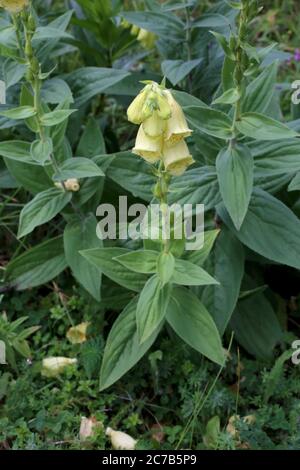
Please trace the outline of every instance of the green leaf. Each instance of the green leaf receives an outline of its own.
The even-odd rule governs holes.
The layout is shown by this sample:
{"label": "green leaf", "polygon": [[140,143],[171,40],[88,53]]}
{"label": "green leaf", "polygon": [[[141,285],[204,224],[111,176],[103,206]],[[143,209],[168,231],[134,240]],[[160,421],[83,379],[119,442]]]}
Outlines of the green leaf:
{"label": "green leaf", "polygon": [[171,281],[176,284],[189,286],[201,286],[205,285],[218,284],[218,282],[208,274],[205,270],[189,261],[179,259],[175,259],[175,269]]}
{"label": "green leaf", "polygon": [[146,342],[157,329],[164,319],[169,301],[171,292],[171,286],[167,284],[163,286],[158,276],[154,274],[146,283],[139,297],[136,312],[136,316],[138,336],[141,343]]}
{"label": "green leaf", "polygon": [[51,138],[47,138],[44,140],[35,140],[31,145],[30,150],[31,156],[35,161],[40,163],[43,164],[48,160],[50,160],[50,156],[53,150],[53,145],[52,140]]}
{"label": "green leaf", "polygon": [[293,350],[286,350],[277,358],[274,365],[269,373],[270,374],[265,375],[264,382],[264,403],[267,404],[270,398],[273,396],[280,381],[284,375],[284,366],[287,361],[291,360],[293,354]]}
{"label": "green leaf", "polygon": [[288,191],[295,191],[295,190],[299,191],[300,189],[300,172],[298,172],[295,176],[290,183],[288,187]]}
{"label": "green leaf", "polygon": [[247,136],[257,140],[277,140],[293,138],[298,136],[298,133],[288,127],[280,122],[268,117],[261,114],[255,113],[246,113],[241,116],[241,120],[237,121],[236,124],[238,131]]}
{"label": "green leaf", "polygon": [[169,79],[171,83],[175,86],[187,76],[195,68],[201,63],[203,59],[199,58],[201,59],[196,59],[188,61],[180,60],[167,60],[163,61],[161,65],[162,69],[163,75]]}
{"label": "green leaf", "polygon": [[179,337],[193,348],[217,364],[223,365],[225,360],[224,354],[220,337],[217,328],[205,307],[193,293],[185,288],[177,288],[173,290],[167,310],[167,320]]}
{"label": "green leaf", "polygon": [[201,14],[200,18],[193,22],[192,27],[195,28],[223,28],[224,26],[228,26],[231,24],[230,23],[227,17],[223,15],[214,13],[209,13],[205,14]]}
{"label": "green leaf", "polygon": [[66,109],[60,109],[44,114],[40,119],[43,126],[49,127],[57,125],[63,122],[72,114],[78,110],[74,109],[70,110]]}
{"label": "green leaf", "polygon": [[102,241],[96,235],[97,221],[94,215],[90,214],[84,220],[77,218],[68,223],[64,231],[64,247],[66,259],[68,264],[71,269],[74,276],[78,281],[96,300],[100,301],[101,273],[97,268],[93,266],[79,253],[82,250],[102,247]]}
{"label": "green leaf", "polygon": [[55,77],[45,81],[42,88],[41,92],[41,96],[43,100],[47,103],[54,104],[58,104],[62,102],[66,102],[73,103],[73,98],[72,93],[68,85],[65,81],[60,78]]}
{"label": "green leaf", "polygon": [[114,247],[116,248],[104,248],[84,250],[80,252],[91,264],[95,266],[109,278],[120,285],[130,290],[138,292],[143,288],[147,280],[147,276],[135,273],[120,264],[115,258],[130,252],[128,249]]}
{"label": "green leaf", "polygon": [[5,163],[9,171],[20,185],[24,187],[28,191],[33,194],[36,194],[45,190],[53,187],[53,183],[46,172],[44,168],[35,163],[33,164],[24,163],[13,159],[5,158]]}
{"label": "green leaf", "polygon": [[230,89],[231,89],[235,86],[234,79],[235,61],[231,60],[229,57],[225,56],[225,57],[222,70],[222,84],[223,92],[225,92]]}
{"label": "green leaf", "polygon": [[217,210],[220,216],[233,232],[239,240],[251,249],[268,259],[300,269],[300,246],[299,242],[300,236],[300,221],[289,208],[277,199],[261,189],[255,188],[253,194],[246,217],[239,232],[235,229],[223,205],[218,205]]}
{"label": "green leaf", "polygon": [[20,216],[18,235],[19,239],[30,233],[38,226],[50,221],[52,219],[70,202],[72,195],[70,192],[64,192],[60,189],[56,188],[51,188],[36,195],[33,200],[26,204],[22,210]]}
{"label": "green leaf", "polygon": [[5,110],[7,111],[0,111],[0,115],[4,116],[10,119],[14,119],[16,120],[29,118],[36,115],[36,111],[33,107],[29,106],[19,106],[21,107]]}
{"label": "green leaf", "polygon": [[240,144],[235,144],[234,146],[230,146],[221,150],[217,158],[216,163],[217,172],[220,190],[225,206],[231,217],[234,223],[235,227],[239,230],[242,224],[248,209],[249,204],[253,187],[253,180],[254,164],[252,155],[247,146]]}
{"label": "green leaf", "polygon": [[7,265],[5,275],[6,281],[17,290],[23,290],[45,284],[57,276],[68,266],[64,255],[63,240],[62,236],[45,241],[41,244],[34,247],[14,259]]}
{"label": "green leaf", "polygon": [[137,273],[148,274],[156,272],[157,264],[158,252],[149,250],[139,250],[137,251],[133,251],[122,255],[115,258],[115,260],[121,264],[128,269]]}
{"label": "green leaf", "polygon": [[130,23],[139,26],[139,27],[157,34],[160,38],[164,38],[169,41],[179,41],[181,42],[184,38],[184,24],[180,21],[178,17],[173,14],[168,13],[164,13],[161,11],[143,11],[133,12],[122,12],[122,16]]}
{"label": "green leaf", "polygon": [[75,99],[75,103],[78,108],[96,95],[102,93],[107,89],[118,83],[130,75],[127,71],[109,68],[85,67],[72,72],[68,77],[67,80],[72,90]]}
{"label": "green leaf", "polygon": [[248,85],[246,92],[245,97],[242,102],[242,107],[243,113],[248,112],[265,113],[267,110],[271,102],[274,95],[274,90],[276,83],[278,63],[276,62],[265,68],[259,76]]}
{"label": "green leaf", "polygon": [[182,204],[204,204],[205,208],[207,211],[213,208],[222,200],[219,191],[219,187],[215,168],[211,166],[203,166],[198,168],[190,170],[182,175],[182,177],[174,178],[170,185],[169,200],[169,204],[175,203]]}
{"label": "green leaf", "polygon": [[212,136],[220,138],[226,140],[232,138],[232,123],[229,117],[224,113],[220,111],[210,108],[206,107],[194,106],[189,106],[184,108],[185,114],[188,121],[194,128]]}
{"label": "green leaf", "polygon": [[97,122],[94,118],[90,118],[84,130],[77,148],[76,155],[83,156],[91,158],[95,156],[105,154],[106,152],[105,143],[103,135],[99,126]]}
{"label": "green leaf", "polygon": [[257,294],[249,298],[239,301],[230,323],[230,328],[235,332],[235,337],[242,346],[251,354],[260,359],[268,359],[272,357],[273,350],[275,346],[282,338],[282,333],[280,325],[275,313],[269,301],[261,294]]}
{"label": "green leaf", "polygon": [[87,158],[78,157],[68,159],[60,165],[59,170],[53,176],[53,181],[59,181],[66,180],[72,178],[84,178],[100,176],[105,176],[103,172],[96,163],[92,160]]}
{"label": "green leaf", "polygon": [[136,320],[137,298],[134,298],[125,308],[115,322],[108,336],[104,353],[100,376],[100,390],[106,389],[118,380],[136,364],[144,355],[154,342],[159,332],[159,327],[148,340],[141,344],[139,343],[136,324]]}
{"label": "green leaf", "polygon": [[219,33],[214,31],[210,31],[216,39],[219,44],[222,48],[226,56],[230,59],[234,61],[235,59],[235,55],[231,49],[227,40],[225,36]]}
{"label": "green leaf", "polygon": [[213,104],[232,104],[236,103],[239,99],[240,98],[240,94],[238,90],[235,88],[231,88],[226,91],[220,96],[213,101]]}
{"label": "green leaf", "polygon": [[146,164],[144,160],[140,159],[135,155],[129,152],[122,152],[114,154],[115,157],[112,162],[107,171],[107,176],[123,188],[130,192],[135,196],[147,201],[151,201],[153,197],[152,188],[155,183],[155,179],[150,170],[149,165]]}
{"label": "green leaf", "polygon": [[244,273],[244,259],[245,259],[243,247],[237,238],[224,226],[217,240],[213,254],[206,262],[212,266],[210,271],[219,282],[217,286],[206,286],[201,299],[204,303],[208,307],[221,335],[223,334],[236,306],[239,296],[241,284]]}
{"label": "green leaf", "polygon": [[30,163],[34,162],[31,156],[30,149],[30,143],[16,140],[14,141],[8,141],[0,142],[0,155],[6,158],[24,162],[25,163]]}
{"label": "green leaf", "polygon": [[174,272],[175,264],[175,259],[171,252],[161,252],[157,260],[157,273],[162,284],[163,285],[167,284],[171,278]]}
{"label": "green leaf", "polygon": [[216,239],[220,233],[220,229],[214,229],[216,230],[212,230],[204,232],[204,243],[203,247],[198,250],[186,252],[186,259],[192,263],[201,266],[203,265],[205,261],[208,257],[212,249]]}

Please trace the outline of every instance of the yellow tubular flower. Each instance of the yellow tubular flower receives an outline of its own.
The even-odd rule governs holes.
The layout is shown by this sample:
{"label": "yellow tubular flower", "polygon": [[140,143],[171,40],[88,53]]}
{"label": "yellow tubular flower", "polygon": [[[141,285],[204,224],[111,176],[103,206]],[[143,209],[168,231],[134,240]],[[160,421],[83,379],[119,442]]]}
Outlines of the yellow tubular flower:
{"label": "yellow tubular flower", "polygon": [[89,322],[84,322],[70,328],[67,332],[66,336],[71,343],[74,344],[79,344],[84,343],[87,339],[86,333],[89,325]]}
{"label": "yellow tubular flower", "polygon": [[0,6],[2,7],[11,13],[17,13],[21,11],[24,7],[28,5],[28,0],[0,0]]}
{"label": "yellow tubular flower", "polygon": [[141,28],[138,34],[137,39],[145,49],[151,49],[154,47],[156,39],[156,35],[155,34],[151,32]]}
{"label": "yellow tubular flower", "polygon": [[141,125],[138,132],[136,140],[135,146],[132,151],[135,155],[136,154],[140,156],[150,163],[154,163],[161,159],[162,151],[162,139],[153,139],[146,135],[143,129],[143,126]]}
{"label": "yellow tubular flower", "polygon": [[183,140],[172,146],[164,145],[162,159],[163,159],[166,171],[173,176],[179,176],[183,174],[187,167],[194,163],[193,157],[190,155],[188,147],[184,140]]}
{"label": "yellow tubular flower", "polygon": [[169,104],[171,108],[171,112],[172,114],[167,124],[166,138],[165,139],[168,145],[173,145],[187,137],[191,135],[193,131],[189,128],[181,106],[179,105],[173,97],[170,91],[166,91],[167,96]]}
{"label": "yellow tubular flower", "polygon": [[161,137],[164,133],[166,129],[166,121],[158,117],[156,110],[149,118],[142,123],[142,126],[144,131],[146,135],[152,138],[156,138]]}
{"label": "yellow tubular flower", "polygon": [[137,96],[130,105],[127,111],[127,116],[129,121],[135,124],[140,124],[146,119],[151,116],[153,110],[146,106],[145,105],[151,88],[147,85]]}
{"label": "yellow tubular flower", "polygon": [[65,368],[69,366],[77,363],[77,358],[73,359],[64,357],[51,357],[43,359],[42,363],[42,367],[41,374],[46,377],[55,377],[57,376],[64,371]]}

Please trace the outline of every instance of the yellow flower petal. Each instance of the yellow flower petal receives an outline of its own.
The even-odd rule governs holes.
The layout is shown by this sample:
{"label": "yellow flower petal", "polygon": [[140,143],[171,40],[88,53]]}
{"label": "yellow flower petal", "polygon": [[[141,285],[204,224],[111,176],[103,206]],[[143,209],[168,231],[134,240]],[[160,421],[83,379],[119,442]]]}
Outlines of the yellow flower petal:
{"label": "yellow flower petal", "polygon": [[150,163],[154,163],[161,159],[162,151],[162,139],[153,139],[146,135],[143,129],[143,126],[141,125],[138,132],[136,140],[135,146],[132,151],[135,155],[136,154],[140,156]]}
{"label": "yellow flower petal", "polygon": [[185,117],[183,111],[181,107],[173,97],[170,91],[165,91],[168,97],[168,101],[171,108],[171,112],[172,114],[170,119],[168,120],[165,140],[168,145],[173,145],[178,142],[191,135],[193,131],[189,128]]}
{"label": "yellow flower petal", "polygon": [[166,129],[166,121],[157,116],[158,115],[156,111],[152,114],[152,116],[145,120],[142,124],[145,134],[152,138],[156,138],[161,137],[164,133]]}
{"label": "yellow flower petal", "polygon": [[188,166],[192,165],[194,162],[194,158],[190,155],[188,147],[184,140],[178,141],[178,143],[171,147],[168,145],[164,145],[163,151],[163,155],[162,159],[163,159],[166,171],[170,174],[174,176],[179,176],[184,173]]}
{"label": "yellow flower petal", "polygon": [[148,97],[151,88],[148,84],[137,96],[130,105],[127,111],[128,120],[135,124],[140,124],[151,115],[153,111],[145,106],[146,101]]}
{"label": "yellow flower petal", "polygon": [[11,13],[16,13],[21,11],[24,7],[28,5],[28,0],[0,0],[0,6],[2,7]]}
{"label": "yellow flower petal", "polygon": [[54,377],[58,376],[61,372],[63,372],[65,368],[69,366],[77,363],[77,359],[75,357],[74,359],[63,357],[51,357],[43,359],[42,363],[42,367],[41,374],[46,377]]}
{"label": "yellow flower petal", "polygon": [[79,344],[85,342],[87,339],[86,332],[89,325],[89,322],[84,322],[75,326],[70,328],[67,333],[66,336],[72,344]]}

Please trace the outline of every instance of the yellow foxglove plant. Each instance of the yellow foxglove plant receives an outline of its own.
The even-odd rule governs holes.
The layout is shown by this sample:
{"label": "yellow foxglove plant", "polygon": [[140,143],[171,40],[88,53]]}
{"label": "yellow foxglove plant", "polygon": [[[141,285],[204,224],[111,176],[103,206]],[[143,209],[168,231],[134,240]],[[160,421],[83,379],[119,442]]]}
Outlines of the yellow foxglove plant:
{"label": "yellow foxglove plant", "polygon": [[140,125],[133,152],[140,156],[150,163],[162,162],[167,173],[172,176],[179,176],[184,173],[187,168],[195,162],[189,152],[188,147],[184,139],[188,137],[192,134],[192,130],[189,128],[182,109],[173,96],[171,91],[156,83],[152,82],[147,84],[133,101],[129,107],[127,113],[129,122]]}

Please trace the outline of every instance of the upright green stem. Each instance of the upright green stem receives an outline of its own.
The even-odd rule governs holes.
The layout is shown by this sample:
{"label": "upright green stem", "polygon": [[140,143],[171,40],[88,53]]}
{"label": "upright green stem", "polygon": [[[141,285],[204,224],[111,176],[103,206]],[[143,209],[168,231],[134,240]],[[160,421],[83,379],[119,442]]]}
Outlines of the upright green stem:
{"label": "upright green stem", "polygon": [[247,31],[248,21],[247,11],[245,8],[245,3],[243,3],[239,16],[238,32],[237,37],[233,37],[234,42],[235,56],[236,60],[235,60],[234,83],[236,90],[238,91],[239,97],[237,101],[234,106],[233,128],[235,130],[236,122],[240,120],[241,115],[242,111],[241,107],[244,91],[243,85],[244,75],[245,71],[247,67],[247,56],[243,49],[242,45],[245,35]]}
{"label": "upright green stem", "polygon": [[[170,178],[168,174],[165,172],[164,165],[163,161],[161,161],[159,166],[158,173],[158,180],[154,192],[155,197],[159,200],[160,206],[160,211],[162,215],[162,226],[166,228],[169,223],[168,205],[168,194]],[[169,250],[170,246],[170,242],[169,238],[164,238],[164,236],[162,240],[163,244],[163,250],[166,254]]]}

